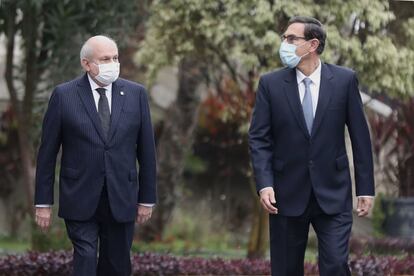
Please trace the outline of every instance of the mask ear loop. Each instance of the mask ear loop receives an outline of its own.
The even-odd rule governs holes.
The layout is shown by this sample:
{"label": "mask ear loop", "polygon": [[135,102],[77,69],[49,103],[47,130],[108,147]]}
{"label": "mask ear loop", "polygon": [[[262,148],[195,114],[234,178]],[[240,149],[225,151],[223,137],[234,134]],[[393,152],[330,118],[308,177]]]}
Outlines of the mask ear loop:
{"label": "mask ear loop", "polygon": [[[302,46],[303,45],[308,42],[310,42],[315,39],[318,40],[316,38],[312,38],[314,39],[307,40],[303,43],[302,44],[297,46],[298,47]],[[310,51],[308,51],[308,52],[304,54],[301,56],[299,57],[302,58],[308,55],[309,53],[310,55]]]}
{"label": "mask ear loop", "polygon": [[91,59],[85,58],[85,59],[87,62],[90,68],[92,63],[93,64],[98,67],[98,71],[99,69],[99,64],[98,64]]}

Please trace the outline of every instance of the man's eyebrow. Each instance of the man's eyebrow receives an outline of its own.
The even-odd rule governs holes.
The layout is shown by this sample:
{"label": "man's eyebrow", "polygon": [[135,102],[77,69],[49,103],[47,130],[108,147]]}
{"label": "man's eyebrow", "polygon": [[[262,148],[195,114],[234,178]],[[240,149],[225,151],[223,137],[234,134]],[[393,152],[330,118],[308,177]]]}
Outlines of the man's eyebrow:
{"label": "man's eyebrow", "polygon": [[118,57],[118,54],[114,55],[109,55],[101,56],[100,59],[110,58],[117,57]]}

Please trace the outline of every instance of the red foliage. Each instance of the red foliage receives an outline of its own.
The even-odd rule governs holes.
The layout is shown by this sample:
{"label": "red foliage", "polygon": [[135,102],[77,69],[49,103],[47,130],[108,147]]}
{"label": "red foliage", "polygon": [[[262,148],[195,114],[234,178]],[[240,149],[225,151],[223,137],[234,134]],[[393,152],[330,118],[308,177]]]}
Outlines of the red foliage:
{"label": "red foliage", "polygon": [[[404,197],[409,196],[414,196],[414,97],[404,101],[395,101],[395,111],[388,119],[375,114],[369,117],[372,133],[374,153],[378,154],[384,146],[391,146],[391,150],[387,151],[386,162],[384,168],[384,172],[391,182],[397,179],[399,187],[399,195]],[[392,156],[396,156],[396,164],[392,162]]]}
{"label": "red foliage", "polygon": [[200,126],[208,131],[212,136],[216,136],[217,134],[230,126],[239,126],[248,122],[250,118],[255,98],[254,85],[255,74],[251,73],[246,81],[240,84],[228,76],[223,76],[216,89],[210,89],[209,94],[202,104],[200,111]]}
{"label": "red foliage", "polygon": [[[229,260],[217,258],[210,259],[195,257],[177,257],[170,255],[165,255],[150,253],[143,253],[132,256],[132,267],[133,275],[148,276],[162,275],[166,276],[171,275],[270,275],[270,265],[269,260],[259,260],[239,259]],[[41,253],[31,252],[20,255],[8,255],[0,257],[0,275],[17,276],[29,275],[40,276],[61,276],[70,275],[72,263],[72,253],[65,251],[57,251],[55,252]],[[370,256],[362,256],[352,257],[349,263],[353,275],[375,276],[402,275],[414,274],[414,258],[410,255],[404,257],[384,256]],[[313,263],[305,263],[305,275],[318,275],[318,270],[317,265]]]}

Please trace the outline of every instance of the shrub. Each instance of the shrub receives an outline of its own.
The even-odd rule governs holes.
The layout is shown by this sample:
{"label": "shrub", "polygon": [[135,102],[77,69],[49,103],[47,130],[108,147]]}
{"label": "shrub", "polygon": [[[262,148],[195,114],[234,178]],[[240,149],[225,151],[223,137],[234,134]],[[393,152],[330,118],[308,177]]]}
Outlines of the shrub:
{"label": "shrub", "polygon": [[380,257],[372,255],[368,256],[353,258],[350,262],[350,266],[352,270],[353,275],[360,276],[378,276],[401,275],[412,275],[414,272],[414,258],[410,255],[403,258],[399,258],[392,256],[382,256]]}
{"label": "shrub", "polygon": [[414,240],[409,240],[394,238],[386,237],[388,238],[375,238],[369,237],[363,238],[351,238],[350,243],[350,252],[357,255],[368,254],[396,255],[414,254]]}
{"label": "shrub", "polygon": [[[133,275],[148,276],[153,276],[160,275],[164,276],[173,275],[270,275],[270,265],[269,260],[257,260],[239,259],[229,260],[217,258],[209,259],[203,258],[177,257],[166,254],[143,253],[145,254],[137,254],[132,257],[132,265]],[[70,275],[72,263],[72,255],[70,251],[55,251],[44,253],[31,252],[20,255],[8,255],[0,257],[0,275],[17,276],[24,276],[28,275],[39,276],[61,276]],[[414,274],[414,256],[408,255],[403,257],[385,256],[377,256],[369,255],[367,256],[352,257],[349,263],[353,274],[359,276],[381,276],[410,274]],[[306,263],[305,268],[306,275],[318,275],[317,264]]]}
{"label": "shrub", "polygon": [[44,253],[30,252],[25,254],[17,255],[8,255],[0,257],[0,275],[17,276],[29,276],[27,275],[36,276],[61,276],[70,275],[71,270],[72,258],[71,252],[65,251],[52,251]]}

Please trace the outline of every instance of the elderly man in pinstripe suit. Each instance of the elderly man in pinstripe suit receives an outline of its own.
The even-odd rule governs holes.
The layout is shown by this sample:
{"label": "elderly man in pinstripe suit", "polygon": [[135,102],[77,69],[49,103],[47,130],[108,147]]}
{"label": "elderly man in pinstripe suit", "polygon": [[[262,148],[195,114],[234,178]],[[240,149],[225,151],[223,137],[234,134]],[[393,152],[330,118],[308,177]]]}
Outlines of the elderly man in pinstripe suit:
{"label": "elderly man in pinstripe suit", "polygon": [[[142,223],[151,218],[152,208],[156,201],[156,164],[154,139],[146,90],[142,85],[119,78],[118,48],[113,40],[105,36],[96,36],[87,40],[83,46],[80,55],[82,67],[86,72],[83,76],[57,86],[53,91],[43,123],[42,137],[37,160],[35,201],[36,207],[36,222],[44,231],[49,227],[51,220],[51,206],[54,201],[53,191],[57,153],[62,147],[62,153],[59,182],[59,216],[64,219],[69,237],[73,243],[74,251],[73,275],[131,275],[130,253],[135,221]],[[138,159],[139,170],[135,167]],[[99,247],[99,261],[97,258]]]}

